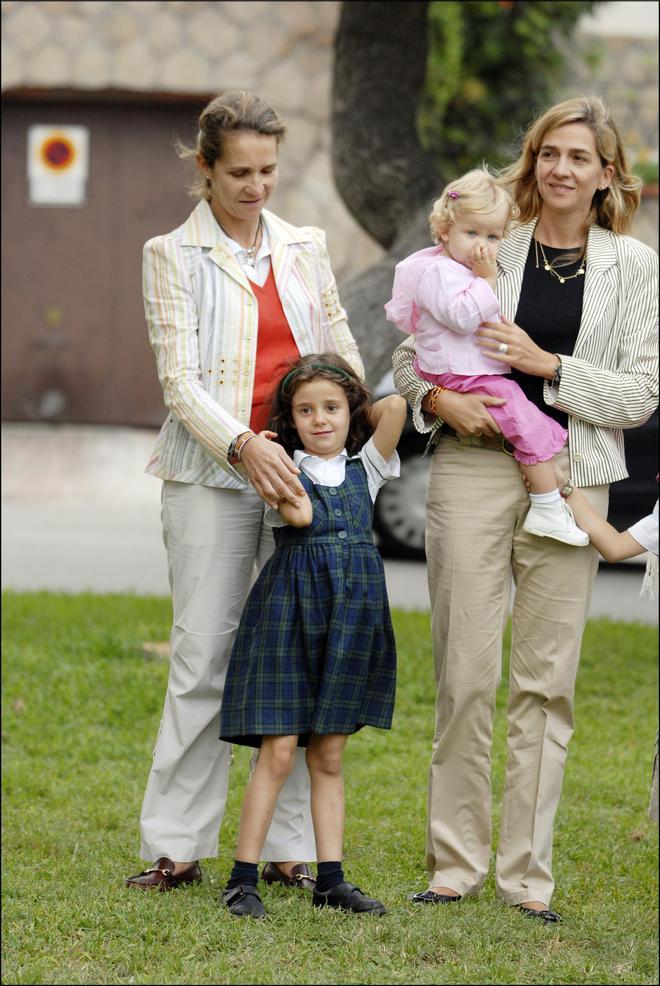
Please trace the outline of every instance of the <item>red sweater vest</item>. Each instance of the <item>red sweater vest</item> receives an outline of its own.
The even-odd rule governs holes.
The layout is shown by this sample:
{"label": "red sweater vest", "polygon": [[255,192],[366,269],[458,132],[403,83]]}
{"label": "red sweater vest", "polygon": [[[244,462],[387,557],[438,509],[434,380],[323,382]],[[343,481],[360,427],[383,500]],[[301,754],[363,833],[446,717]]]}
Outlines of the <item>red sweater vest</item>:
{"label": "red sweater vest", "polygon": [[271,265],[267,280],[262,287],[250,280],[250,284],[258,303],[259,313],[256,364],[250,424],[251,429],[257,432],[265,428],[268,420],[272,398],[276,387],[290,364],[299,357],[299,351],[290,328],[280,300]]}

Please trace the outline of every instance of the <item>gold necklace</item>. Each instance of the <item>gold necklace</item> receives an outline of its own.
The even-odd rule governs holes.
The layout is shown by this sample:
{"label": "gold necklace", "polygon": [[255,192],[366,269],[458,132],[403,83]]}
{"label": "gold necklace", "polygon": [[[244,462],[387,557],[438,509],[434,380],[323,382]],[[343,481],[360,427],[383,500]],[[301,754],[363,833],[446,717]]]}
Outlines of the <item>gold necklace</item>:
{"label": "gold necklace", "polygon": [[562,285],[567,281],[576,278],[585,274],[586,262],[586,249],[579,262],[579,268],[573,275],[563,276],[558,272],[548,260],[544,252],[543,245],[535,238],[534,240],[535,248],[536,268],[539,269],[539,256],[538,252],[540,248],[544,269],[557,278]]}

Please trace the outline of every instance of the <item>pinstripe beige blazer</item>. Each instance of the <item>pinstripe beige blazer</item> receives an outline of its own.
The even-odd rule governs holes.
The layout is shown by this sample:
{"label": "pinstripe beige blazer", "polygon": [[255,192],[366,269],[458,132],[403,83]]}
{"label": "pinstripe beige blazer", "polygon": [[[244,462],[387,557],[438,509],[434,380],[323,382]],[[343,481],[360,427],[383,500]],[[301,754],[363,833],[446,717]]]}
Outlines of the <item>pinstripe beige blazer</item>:
{"label": "pinstripe beige blazer", "polygon": [[[571,460],[571,477],[577,486],[601,485],[626,478],[623,429],[637,427],[648,419],[658,405],[658,256],[654,250],[631,237],[618,235],[595,225],[589,229],[582,315],[573,353],[561,354],[562,376],[558,389],[544,382],[544,401],[569,414],[569,449]],[[536,221],[518,226],[502,244],[498,259],[497,293],[503,316],[515,320],[525,265]],[[416,428],[423,432],[435,431],[442,423],[431,425],[421,412],[421,401],[431,385],[415,376],[412,366],[414,340],[402,342],[393,355],[395,386],[411,404]]]}
{"label": "pinstripe beige blazer", "polygon": [[[170,412],[162,428],[146,471],[160,478],[217,487],[241,488],[247,484],[244,474],[227,463],[227,449],[236,436],[247,429],[251,410],[258,327],[258,305],[248,278],[219,235],[219,228],[208,203],[203,199],[184,224],[172,232],[147,241],[143,254],[143,293],[151,346],[155,353],[165,404]],[[301,355],[329,350],[342,356],[363,376],[363,366],[339,299],[326,248],[324,231],[313,227],[296,228],[266,210],[262,216],[268,232],[274,277],[286,317]]]}

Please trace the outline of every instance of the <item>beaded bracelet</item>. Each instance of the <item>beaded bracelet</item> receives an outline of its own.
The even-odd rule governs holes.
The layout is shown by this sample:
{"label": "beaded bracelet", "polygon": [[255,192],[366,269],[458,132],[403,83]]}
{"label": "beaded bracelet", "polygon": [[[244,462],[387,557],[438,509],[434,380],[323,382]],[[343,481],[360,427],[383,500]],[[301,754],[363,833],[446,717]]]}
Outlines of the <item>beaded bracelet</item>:
{"label": "beaded bracelet", "polygon": [[438,396],[447,388],[441,386],[437,386],[428,392],[427,391],[428,403],[428,413],[434,417],[438,417],[436,408]]}

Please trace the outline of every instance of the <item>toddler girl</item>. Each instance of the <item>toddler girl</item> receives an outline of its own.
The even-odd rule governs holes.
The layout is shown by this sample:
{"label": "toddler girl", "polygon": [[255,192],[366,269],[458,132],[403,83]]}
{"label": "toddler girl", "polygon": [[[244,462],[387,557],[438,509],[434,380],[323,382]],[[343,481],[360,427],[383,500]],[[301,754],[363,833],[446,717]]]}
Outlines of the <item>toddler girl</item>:
{"label": "toddler girl", "polygon": [[345,880],[342,868],[344,807],[341,759],[348,736],[365,725],[390,728],[395,694],[396,656],[382,562],[372,539],[372,506],[380,486],[400,473],[396,447],[406,419],[406,401],[394,394],[369,406],[369,394],[347,362],[332,353],[302,357],[279,384],[266,437],[279,440],[298,467],[305,494],[296,505],[285,502],[267,510],[277,544],[246,602],[230,661],[220,717],[220,737],[227,742],[259,747],[259,754],[243,800],[235,865],[222,899],[232,914],[260,918],[266,914],[257,890],[257,865],[279,791],[293,765],[296,745],[305,746],[311,782],[311,805],[319,868],[312,903],[356,912],[385,913],[384,905]]}
{"label": "toddler girl", "polygon": [[487,408],[512,448],[530,489],[531,505],[523,526],[527,532],[577,546],[588,545],[589,537],[576,526],[569,506],[561,499],[550,460],[567,441],[567,431],[528,400],[517,383],[501,375],[511,370],[490,359],[475,342],[474,333],[483,322],[499,320],[499,306],[495,293],[498,249],[517,210],[509,195],[485,169],[475,169],[447,186],[434,205],[430,218],[431,230],[436,246],[418,251],[396,265],[392,298],[385,306],[386,317],[405,333],[415,333],[416,361],[414,365],[418,375],[441,389],[478,393],[506,399],[504,404]]}

